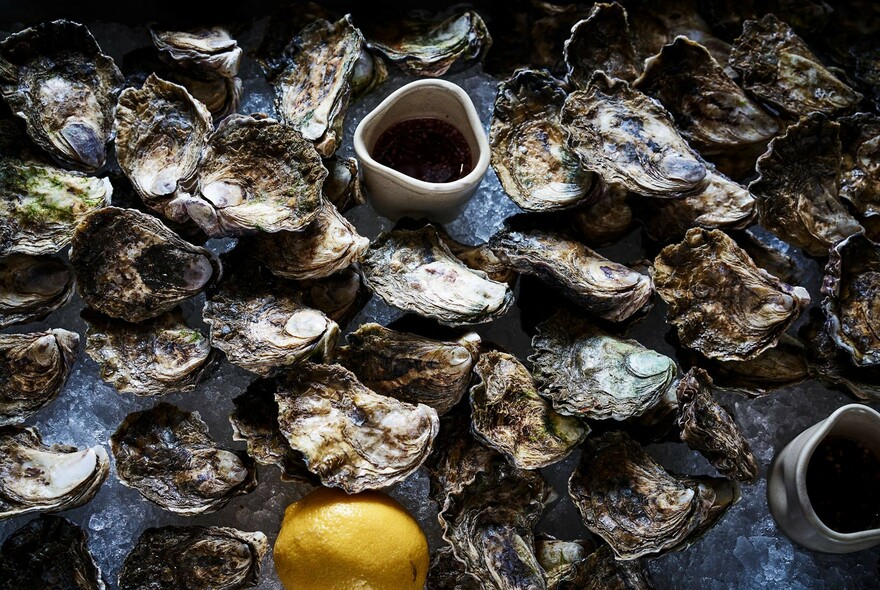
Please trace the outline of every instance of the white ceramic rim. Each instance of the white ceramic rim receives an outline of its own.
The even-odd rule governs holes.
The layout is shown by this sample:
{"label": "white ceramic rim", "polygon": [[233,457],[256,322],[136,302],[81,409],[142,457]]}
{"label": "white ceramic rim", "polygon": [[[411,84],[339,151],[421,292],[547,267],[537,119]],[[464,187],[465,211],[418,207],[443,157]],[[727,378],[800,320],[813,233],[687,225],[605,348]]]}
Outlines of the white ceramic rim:
{"label": "white ceramic rim", "polygon": [[[474,104],[467,93],[459,86],[445,80],[435,78],[415,81],[407,84],[392,93],[360,121],[355,131],[353,144],[356,155],[362,162],[373,167],[375,172],[379,173],[403,187],[411,187],[436,193],[457,192],[479,183],[488,170],[490,153],[488,141]],[[446,183],[432,183],[413,178],[377,162],[370,154],[364,140],[364,130],[368,128],[376,118],[385,112],[401,97],[427,87],[440,88],[453,94],[465,111],[479,150],[479,156],[472,171],[462,178]]]}

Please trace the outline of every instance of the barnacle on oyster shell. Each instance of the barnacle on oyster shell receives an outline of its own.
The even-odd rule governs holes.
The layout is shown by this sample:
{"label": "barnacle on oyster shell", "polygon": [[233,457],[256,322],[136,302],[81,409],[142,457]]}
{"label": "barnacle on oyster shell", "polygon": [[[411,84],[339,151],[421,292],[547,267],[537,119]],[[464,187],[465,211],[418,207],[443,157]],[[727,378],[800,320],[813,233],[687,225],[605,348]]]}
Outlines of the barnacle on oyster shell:
{"label": "barnacle on oyster shell", "polygon": [[39,320],[67,304],[73,294],[74,280],[72,270],[60,259],[47,256],[31,256],[14,254],[0,258],[0,329],[14,324]]}
{"label": "barnacle on oyster shell", "polygon": [[595,71],[602,71],[610,77],[632,82],[639,76],[641,68],[633,41],[627,12],[618,2],[594,4],[588,16],[571,28],[571,35],[564,45],[564,51],[568,80],[575,88],[587,88]]}

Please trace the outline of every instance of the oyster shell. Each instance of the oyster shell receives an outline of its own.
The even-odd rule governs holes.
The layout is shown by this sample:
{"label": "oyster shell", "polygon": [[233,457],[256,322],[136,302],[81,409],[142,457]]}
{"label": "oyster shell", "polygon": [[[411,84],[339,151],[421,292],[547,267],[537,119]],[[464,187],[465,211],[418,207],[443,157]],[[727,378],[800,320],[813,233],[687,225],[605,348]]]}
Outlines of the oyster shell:
{"label": "oyster shell", "polygon": [[740,73],[742,86],[759,98],[795,118],[814,112],[830,114],[854,108],[863,96],[848,86],[826,68],[789,26],[772,14],[766,14],[759,20],[747,20],[743,25],[743,33],[735,40],[730,57],[730,65]]}
{"label": "oyster shell", "polygon": [[545,71],[520,69],[509,79],[500,83],[496,97],[490,131],[491,163],[507,195],[525,211],[549,211],[569,208],[594,199],[597,176],[583,167],[578,156],[568,148],[559,116],[559,110],[565,100],[566,93],[561,84]]}
{"label": "oyster shell", "polygon": [[721,231],[695,228],[688,231],[683,242],[665,247],[654,261],[654,282],[658,293],[668,305],[667,320],[678,328],[678,335],[683,345],[699,351],[707,357],[722,360],[750,360],[777,343],[781,335],[800,315],[810,302],[810,296],[804,288],[786,284],[759,268],[735,242]]}
{"label": "oyster shell", "polygon": [[388,78],[388,72],[387,67],[384,61],[379,55],[372,52],[364,47],[355,65],[351,81],[352,97],[357,99],[368,94],[386,82]]}
{"label": "oyster shell", "polygon": [[0,43],[0,92],[15,114],[26,121],[28,134],[33,141],[65,166],[92,173],[103,167],[106,159],[106,144],[111,138],[116,97],[124,80],[112,58],[102,53],[94,38],[85,26],[65,19],[42,23],[9,36]]}
{"label": "oyster shell", "polygon": [[838,119],[842,149],[842,166],[839,195],[852,204],[862,216],[871,217],[880,216],[880,152],[880,117],[872,113],[859,113]]}
{"label": "oyster shell", "polygon": [[166,526],[159,528],[149,528],[142,533],[134,547],[126,557],[119,574],[119,590],[152,590],[161,580],[161,587],[168,590],[238,590],[255,586],[260,582],[261,561],[269,549],[268,538],[261,532],[251,533],[228,527]]}
{"label": "oyster shell", "polygon": [[586,90],[576,91],[567,97],[561,111],[561,122],[569,137],[569,145],[579,156],[584,167],[600,174],[605,182],[618,182],[637,194],[659,197],[678,197],[702,190],[708,181],[706,166],[678,133],[668,113],[659,104],[631,87],[624,81],[611,79],[599,70],[591,80]]}
{"label": "oyster shell", "polygon": [[826,330],[839,347],[849,354],[853,364],[857,366],[880,366],[880,289],[880,246],[862,234],[855,234],[836,244],[830,251],[821,293],[826,295],[822,305],[827,317]]}
{"label": "oyster shell", "polygon": [[606,544],[587,555],[576,559],[547,573],[547,590],[653,590],[654,587],[647,569],[641,559],[622,561],[616,559],[613,551]]}
{"label": "oyster shell", "polygon": [[[451,413],[441,418],[440,434],[435,442],[435,450],[426,464],[430,477],[430,494],[442,510],[451,505],[455,497],[461,496],[469,486],[473,485],[478,475],[488,473],[494,464],[502,463],[508,465],[500,454],[478,442],[473,435],[469,416],[461,413]],[[531,476],[533,472],[520,472],[527,473]]]}
{"label": "oyster shell", "polygon": [[302,453],[310,471],[318,475],[324,485],[341,488],[348,493],[391,486],[411,475],[428,457],[439,428],[439,421],[435,409],[421,404],[416,406],[373,392],[358,381],[355,375],[340,365],[319,365],[309,363],[288,374],[274,396],[279,406],[278,422],[292,449]]}
{"label": "oyster shell", "polygon": [[86,352],[98,364],[100,377],[121,393],[131,393],[138,396],[160,396],[172,392],[189,392],[210,375],[219,360],[219,352],[211,348],[209,341],[201,332],[186,325],[181,311],[176,309],[152,319],[135,324],[113,319],[87,309],[81,314],[88,326],[86,345]]}
{"label": "oyster shell", "polygon": [[293,41],[296,49],[287,66],[273,81],[275,88],[275,107],[282,120],[300,132],[305,139],[314,142],[318,153],[325,157],[331,156],[341,144],[343,132],[342,126],[352,90],[352,79],[363,49],[364,40],[361,33],[347,16],[333,23],[320,19],[305,27]]}
{"label": "oyster shell", "polygon": [[212,27],[185,31],[151,30],[151,36],[161,59],[170,65],[176,66],[199,78],[210,79],[235,76],[238,72],[242,54],[242,50],[226,29],[219,27]]}
{"label": "oyster shell", "polygon": [[16,324],[43,319],[50,313],[66,305],[72,296],[74,283],[72,271],[64,262],[56,258],[45,256],[40,257],[14,254],[0,259],[0,329]]}
{"label": "oyster shell", "polygon": [[768,151],[758,159],[757,166],[759,177],[749,185],[749,189],[756,199],[760,224],[791,244],[802,248],[811,256],[825,256],[831,246],[848,236],[861,231],[861,227],[838,197],[841,161],[841,145],[839,137],[839,125],[820,114],[813,114],[788,127],[787,132],[771,141]]}
{"label": "oyster shell", "polygon": [[366,303],[370,296],[369,290],[365,287],[361,273],[356,267],[352,266],[327,277],[300,282],[297,287],[296,298],[306,306],[320,311],[340,326],[346,325]]}
{"label": "oyster shell", "polygon": [[150,209],[167,216],[166,207],[173,198],[181,183],[186,183],[193,178],[213,127],[210,114],[205,106],[193,98],[185,88],[151,74],[140,89],[128,88],[120,95],[116,115],[116,153],[119,164],[144,202]]}
{"label": "oyster shell", "polygon": [[552,399],[554,408],[560,413],[598,420],[611,418],[621,420],[643,414],[656,403],[665,390],[672,384],[678,369],[672,359],[644,347],[636,341],[622,339],[605,333],[585,319],[561,311],[537,326],[537,333],[532,342],[535,353],[528,358],[533,364],[533,373],[541,391]]}
{"label": "oyster shell", "polygon": [[0,156],[0,222],[0,256],[16,253],[32,255],[51,254],[63,249],[70,243],[76,224],[91,212],[110,204],[113,187],[107,178],[100,179],[62,170],[56,167],[30,159],[24,160]]}
{"label": "oyster shell", "polygon": [[548,466],[565,458],[589,434],[589,429],[577,418],[558,414],[547,400],[540,396],[529,371],[512,355],[491,350],[481,356],[474,369],[480,380],[470,391],[470,401],[474,433],[489,446],[501,452],[519,469],[536,469]]}
{"label": "oyster shell", "polygon": [[209,110],[213,117],[213,121],[218,122],[228,115],[236,112],[241,102],[243,90],[242,81],[237,77],[225,77],[207,81],[188,77],[182,74],[178,73],[171,76],[175,82],[185,87],[189,93]]}
{"label": "oyster shell", "polygon": [[34,413],[47,405],[56,398],[66,382],[75,359],[79,341],[79,335],[60,328],[48,331],[25,334],[0,334],[0,426],[22,422]]}
{"label": "oyster shell", "polygon": [[455,557],[451,546],[445,545],[433,553],[427,578],[426,590],[483,590],[483,585],[465,572],[464,564]]}
{"label": "oyster shell", "polygon": [[754,482],[758,476],[758,464],[747,440],[728,411],[713,398],[712,391],[713,381],[703,369],[693,368],[683,376],[676,391],[679,408],[678,423],[682,440],[691,448],[700,452],[724,475],[731,479],[744,482]]}
{"label": "oyster shell", "polygon": [[623,185],[602,183],[602,187],[597,190],[598,194],[597,200],[591,204],[571,211],[565,214],[572,228],[583,242],[592,246],[599,246],[611,243],[620,238],[628,232],[632,223],[632,211],[626,200],[629,193]]}
{"label": "oyster shell", "polygon": [[484,323],[503,315],[514,301],[509,286],[485,278],[485,274],[468,268],[454,257],[433,226],[428,225],[418,230],[396,230],[382,235],[371,245],[362,263],[366,281],[369,287],[387,303],[396,307],[438,320],[441,324],[455,326]]}
{"label": "oyster shell", "polygon": [[3,426],[0,430],[0,520],[35,512],[57,512],[81,506],[93,498],[105,480],[109,470],[109,458],[103,447],[97,446],[81,451],[72,446],[60,445],[46,446],[35,427]]}
{"label": "oyster shell", "polygon": [[252,460],[242,451],[233,452],[220,447],[208,434],[208,427],[197,412],[187,412],[169,403],[159,403],[151,409],[129,414],[111,437],[110,443],[119,479],[123,485],[136,489],[143,497],[168,511],[188,516],[216,511],[225,505],[235,496],[251,492],[257,484],[255,467]]}
{"label": "oyster shell", "polygon": [[571,36],[564,44],[564,55],[568,71],[568,80],[575,88],[586,89],[595,71],[603,71],[608,77],[633,82],[639,75],[641,65],[637,57],[626,10],[618,2],[594,4],[588,16],[574,25],[571,30]]}
{"label": "oyster shell", "polygon": [[223,120],[210,138],[192,187],[192,194],[182,193],[168,205],[169,216],[176,221],[184,221],[188,216],[210,236],[217,237],[259,232],[296,231],[304,228],[315,218],[323,204],[321,193],[322,185],[327,173],[312,145],[294,128],[262,115],[231,115]]}
{"label": "oyster shell", "polygon": [[328,175],[324,182],[323,189],[323,196],[326,201],[332,203],[341,214],[354,207],[366,203],[361,184],[358,159],[354,158],[340,158],[335,156],[324,161],[324,165],[328,170]]}
{"label": "oyster shell", "polygon": [[543,281],[560,290],[568,298],[597,316],[612,321],[624,321],[646,305],[652,294],[651,279],[623,265],[610,261],[583,245],[560,234],[538,230],[520,231],[508,229],[497,234],[491,239],[490,247],[503,263],[517,272],[537,276]]}
{"label": "oyster shell", "polygon": [[70,261],[76,275],[78,293],[89,306],[109,316],[131,322],[136,322],[158,316],[201,292],[221,276],[222,270],[218,258],[207,249],[195,246],[181,239],[154,217],[132,209],[108,207],[90,214],[79,224],[73,237]]}
{"label": "oyster shell", "polygon": [[433,77],[443,76],[454,65],[463,65],[482,59],[493,43],[486,25],[478,13],[467,9],[438,23],[427,20],[404,20],[385,23],[379,30],[365,28],[366,36],[371,49],[380,53],[391,62],[408,73],[420,76]]}
{"label": "oyster shell", "polygon": [[106,586],[99,568],[89,550],[85,531],[64,518],[50,515],[42,515],[19,528],[7,537],[0,549],[0,576],[6,590],[44,589],[59,590],[105,590]]}
{"label": "oyster shell", "polygon": [[471,371],[479,354],[480,338],[474,331],[466,334],[456,341],[443,342],[408,333],[394,331],[374,323],[368,323],[360,326],[357,330],[346,335],[348,345],[340,348],[337,355],[340,363],[353,372],[364,385],[377,393],[393,397],[412,404],[425,404],[435,409],[439,415],[445,414],[462,398],[471,382]]}
{"label": "oyster shell", "polygon": [[803,269],[793,253],[791,245],[781,240],[776,236],[757,226],[735,235],[736,241],[746,252],[758,266],[785,282],[791,284],[803,282],[804,278]]}
{"label": "oyster shell", "polygon": [[569,492],[588,529],[608,542],[617,559],[629,560],[648,555],[657,555],[672,550],[684,548],[714,524],[740,497],[737,484],[724,479],[704,477],[696,478],[671,476],[636,443],[620,431],[605,433],[587,440],[578,466],[569,480]]}

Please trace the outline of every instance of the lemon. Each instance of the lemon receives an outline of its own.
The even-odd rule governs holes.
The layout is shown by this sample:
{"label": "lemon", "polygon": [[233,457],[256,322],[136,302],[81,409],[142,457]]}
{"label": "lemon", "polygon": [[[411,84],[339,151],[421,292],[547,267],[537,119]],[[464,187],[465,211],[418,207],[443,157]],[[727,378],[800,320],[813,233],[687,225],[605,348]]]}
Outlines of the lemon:
{"label": "lemon", "polygon": [[350,496],[341,490],[320,487],[288,507],[274,549],[274,557],[277,573],[286,590],[423,590],[429,565],[429,551],[426,539],[418,523],[398,502],[381,492],[364,492]]}

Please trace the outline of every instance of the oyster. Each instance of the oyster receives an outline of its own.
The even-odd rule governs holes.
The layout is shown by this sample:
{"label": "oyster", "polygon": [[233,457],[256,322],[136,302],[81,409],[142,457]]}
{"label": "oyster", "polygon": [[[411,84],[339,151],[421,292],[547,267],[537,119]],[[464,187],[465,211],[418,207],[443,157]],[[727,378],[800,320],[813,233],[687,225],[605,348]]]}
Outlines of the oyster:
{"label": "oyster", "polygon": [[275,88],[275,106],[283,121],[299,131],[304,138],[314,143],[318,153],[325,157],[331,156],[341,144],[343,132],[342,126],[352,90],[351,84],[363,47],[364,40],[361,33],[347,16],[334,23],[319,19],[305,27],[293,41],[296,51],[291,57],[287,66],[273,81]]}
{"label": "oyster", "polygon": [[433,553],[427,579],[426,590],[483,590],[482,584],[465,572],[464,564],[455,557],[451,546],[445,545]]}
{"label": "oyster", "polygon": [[123,485],[134,488],[145,498],[166,510],[187,516],[217,511],[235,496],[251,492],[256,485],[256,470],[252,460],[242,451],[233,452],[220,447],[208,434],[208,427],[197,412],[187,412],[169,403],[159,403],[151,409],[129,414],[109,440],[118,476]]}
{"label": "oyster", "polygon": [[482,59],[492,44],[492,39],[482,18],[475,11],[467,10],[438,23],[426,21],[394,21],[384,24],[380,30],[365,29],[370,48],[380,53],[391,62],[408,73],[420,76],[433,77],[443,76],[454,64],[462,65]]}
{"label": "oyster", "polygon": [[759,268],[733,240],[721,231],[695,228],[688,231],[683,242],[665,247],[654,261],[654,282],[658,293],[668,305],[667,320],[678,328],[678,335],[683,345],[699,351],[707,357],[722,360],[750,360],[777,343],[781,335],[800,315],[810,302],[810,296],[804,288],[786,284]]}
{"label": "oyster", "polygon": [[193,178],[213,127],[210,114],[204,105],[193,98],[185,88],[151,74],[140,89],[128,88],[120,95],[116,115],[116,154],[121,167],[144,202],[151,209],[167,216],[166,207],[173,198],[181,183],[186,183]]}
{"label": "oyster", "polygon": [[386,82],[388,78],[388,72],[387,67],[383,59],[377,53],[376,55],[364,46],[355,66],[351,81],[352,97],[357,99],[368,94]]}
{"label": "oyster", "polygon": [[589,428],[575,417],[561,415],[554,411],[550,403],[540,396],[529,371],[512,355],[490,350],[481,356],[474,369],[480,380],[470,391],[470,400],[474,433],[489,446],[501,452],[519,469],[536,469],[548,466],[565,458],[589,434]]}
{"label": "oyster", "polygon": [[724,479],[706,477],[692,478],[671,476],[635,442],[622,432],[607,432],[586,441],[580,463],[569,480],[569,492],[587,527],[606,541],[618,559],[629,560],[648,555],[657,555],[672,550],[684,548],[714,524],[740,497],[737,484]]}
{"label": "oyster", "polygon": [[210,79],[235,76],[238,72],[242,51],[228,31],[220,27],[213,27],[187,31],[167,31],[151,30],[152,39],[161,59],[167,63],[178,67],[201,79]]}
{"label": "oyster", "polygon": [[471,270],[454,257],[433,226],[428,225],[418,230],[397,230],[381,235],[371,246],[362,262],[366,282],[371,289],[390,305],[438,320],[441,324],[455,326],[489,322],[504,314],[513,302],[513,296],[508,286],[485,278],[485,273]]}
{"label": "oyster", "polygon": [[236,112],[241,102],[243,90],[242,81],[237,77],[230,78],[226,77],[206,81],[187,77],[181,74],[171,76],[175,82],[185,87],[192,96],[206,107],[212,115],[215,122],[222,120],[226,116]]}
{"label": "oyster", "polygon": [[615,1],[609,4],[601,3],[594,4],[588,16],[576,24],[571,30],[571,36],[564,44],[564,54],[568,72],[568,80],[574,87],[583,89],[588,86],[595,71],[603,71],[608,77],[633,82],[638,76],[642,66],[637,58],[626,10]]}
{"label": "oyster", "polygon": [[35,512],[57,512],[81,506],[93,498],[107,477],[109,469],[109,458],[103,447],[97,446],[81,451],[72,446],[60,445],[46,446],[35,427],[3,426],[0,430],[0,520]]}
{"label": "oyster", "polygon": [[327,173],[313,147],[294,128],[262,115],[231,115],[223,120],[210,138],[192,187],[192,194],[183,193],[168,204],[168,215],[177,222],[190,217],[210,236],[215,237],[259,232],[296,231],[304,228],[315,218],[322,206],[321,188]]}
{"label": "oyster", "polygon": [[736,241],[746,252],[758,266],[785,282],[791,284],[803,282],[804,276],[803,269],[793,253],[791,245],[781,240],[776,236],[757,226],[735,235]]}
{"label": "oyster", "polygon": [[684,375],[679,384],[676,392],[679,406],[678,423],[682,440],[691,448],[700,452],[724,475],[734,480],[745,482],[754,482],[758,475],[758,467],[755,457],[747,440],[728,411],[713,398],[712,391],[713,381],[705,371],[694,368]]}
{"label": "oyster", "polygon": [[598,191],[598,196],[595,202],[565,214],[572,228],[580,239],[587,244],[593,246],[599,246],[611,243],[623,236],[628,232],[632,223],[632,211],[626,201],[628,192],[624,186],[619,184],[604,184]]}
{"label": "oyster", "polygon": [[449,249],[453,255],[470,269],[483,272],[489,280],[501,283],[507,283],[512,289],[518,273],[512,270],[499,259],[491,249],[489,243],[484,243],[477,245],[470,245],[456,241],[441,226],[435,228],[440,239]]}
{"label": "oyster", "polygon": [[0,45],[0,92],[14,113],[26,121],[28,134],[35,143],[64,165],[87,172],[94,172],[103,167],[106,159],[106,144],[111,138],[116,97],[123,82],[122,74],[109,56],[103,54],[86,26],[66,20],[56,20],[42,23],[9,36]]}
{"label": "oyster", "polygon": [[297,299],[307,306],[320,311],[340,326],[346,325],[366,303],[370,296],[369,291],[364,285],[362,275],[356,267],[352,266],[342,270],[328,277],[300,282],[297,287]]}
{"label": "oyster", "polygon": [[220,277],[222,272],[220,263],[216,256],[207,249],[195,246],[181,239],[154,217],[135,210],[108,207],[90,214],[79,224],[73,237],[70,261],[76,275],[78,293],[89,306],[109,316],[131,322],[136,322],[155,317],[174,308],[181,302],[198,294]]}
{"label": "oyster", "polygon": [[73,273],[65,263],[58,259],[46,256],[40,257],[14,254],[0,259],[0,329],[14,324],[39,320],[67,304],[73,293]]}
{"label": "oyster", "polygon": [[565,100],[566,94],[560,83],[545,71],[520,69],[509,79],[500,83],[495,101],[490,134],[491,162],[506,193],[518,205],[526,211],[549,211],[569,208],[595,199],[594,186],[598,181],[596,175],[583,167],[577,155],[567,147],[564,132],[560,123],[559,110]]}
{"label": "oyster", "polygon": [[646,305],[652,294],[651,279],[623,265],[610,261],[583,245],[560,234],[536,230],[527,231],[505,230],[493,236],[489,246],[503,263],[517,272],[536,276],[552,286],[561,290],[564,295],[593,314],[611,321],[624,321]]}
{"label": "oyster", "polygon": [[324,161],[324,165],[328,170],[328,175],[323,184],[323,194],[324,200],[334,205],[339,212],[343,213],[354,207],[366,203],[361,184],[358,159],[354,158],[339,158],[335,156]]}
{"label": "oyster", "polygon": [[735,41],[730,57],[730,65],[740,73],[742,86],[759,98],[795,118],[814,112],[830,114],[854,108],[862,99],[862,95],[851,88],[827,69],[790,27],[771,13],[758,20],[748,20],[743,25],[743,32]]}
{"label": "oyster", "polygon": [[100,377],[112,385],[117,391],[142,396],[158,396],[173,392],[190,392],[210,374],[219,360],[219,352],[211,348],[207,338],[199,331],[187,326],[179,308],[149,320],[135,324],[113,319],[87,309],[81,314],[88,326],[86,345],[86,352],[98,364]]}
{"label": "oyster", "polygon": [[369,240],[359,235],[353,225],[341,215],[331,203],[325,202],[312,222],[303,229],[297,232],[282,231],[275,233],[264,233],[245,239],[245,247],[251,250],[255,258],[261,262],[275,275],[283,278],[300,280],[326,277],[358,261],[369,247]]}
{"label": "oyster", "polygon": [[618,182],[634,193],[659,197],[678,197],[702,190],[708,181],[706,166],[678,133],[669,115],[659,104],[631,87],[625,81],[611,79],[599,70],[593,77],[586,90],[576,91],[567,97],[561,111],[562,126],[569,133],[569,145],[579,156],[584,167],[599,173],[606,182]]}
{"label": "oyster", "polygon": [[63,249],[70,243],[76,224],[91,212],[110,204],[113,187],[108,179],[93,178],[70,172],[33,160],[0,157],[0,256],[16,253],[32,255],[51,254]]}
{"label": "oyster", "polygon": [[55,399],[66,382],[75,359],[79,340],[78,334],[60,328],[48,331],[25,334],[0,334],[0,426],[22,422]]}
{"label": "oyster", "polygon": [[106,586],[99,568],[89,550],[85,531],[64,518],[50,515],[43,515],[28,522],[8,536],[0,549],[0,580],[4,580],[3,589],[8,590],[44,589],[49,590],[105,590]]}
{"label": "oyster", "polygon": [[260,582],[261,561],[269,549],[269,543],[266,535],[260,532],[251,533],[228,527],[176,526],[166,526],[159,528],[149,528],[142,533],[133,549],[126,557],[119,574],[119,590],[153,590],[159,582],[165,590],[238,590],[255,586]]}
{"label": "oyster", "polygon": [[[653,590],[653,585],[647,570],[642,560],[621,561],[616,559],[613,551],[606,544],[585,556],[570,556],[570,560],[551,570],[542,562],[543,566],[547,572],[547,590]],[[574,543],[565,543],[569,545],[579,546]]]}
{"label": "oyster", "polygon": [[872,113],[859,113],[849,117],[843,117],[838,120],[842,147],[842,166],[839,195],[852,204],[862,216],[871,217],[880,216],[880,117]]}
{"label": "oyster", "polygon": [[767,142],[778,133],[779,127],[775,120],[745,94],[730,78],[705,47],[680,35],[670,44],[663,47],[659,54],[647,60],[644,73],[634,82],[634,87],[661,102],[673,117],[682,136],[703,155],[724,154],[733,150],[753,149],[756,145],[762,152]]}
{"label": "oyster", "polygon": [[441,418],[440,434],[435,442],[435,450],[426,464],[430,477],[430,495],[437,503],[442,511],[454,502],[454,498],[462,495],[469,486],[473,485],[478,475],[488,473],[494,464],[502,463],[508,465],[500,454],[478,442],[473,435],[469,416],[461,413],[451,413]]}
{"label": "oyster", "polygon": [[749,189],[756,199],[760,224],[787,242],[804,249],[811,256],[825,256],[831,246],[848,236],[861,231],[861,226],[848,212],[838,196],[841,160],[841,145],[839,137],[839,125],[820,114],[813,114],[790,126],[785,134],[771,141],[768,151],[758,159],[757,166],[759,177],[749,185]]}
{"label": "oyster", "polygon": [[665,390],[672,384],[678,369],[672,359],[646,348],[632,340],[625,340],[605,333],[585,319],[561,311],[537,326],[537,334],[531,343],[535,353],[528,358],[533,364],[533,373],[541,391],[552,399],[554,407],[560,413],[598,420],[611,418],[621,420],[643,414],[656,403]]}
{"label": "oyster", "polygon": [[839,347],[848,353],[854,366],[880,366],[880,277],[880,246],[862,234],[855,234],[836,244],[830,251],[821,293],[826,295],[822,305],[827,317],[826,330]]}
{"label": "oyster", "polygon": [[471,382],[471,371],[479,354],[480,337],[472,331],[453,342],[443,342],[408,333],[394,331],[374,323],[368,323],[360,326],[357,330],[346,335],[348,345],[338,350],[338,361],[354,373],[363,384],[377,393],[393,397],[412,404],[425,404],[435,409],[439,415],[446,414],[463,396]]}

